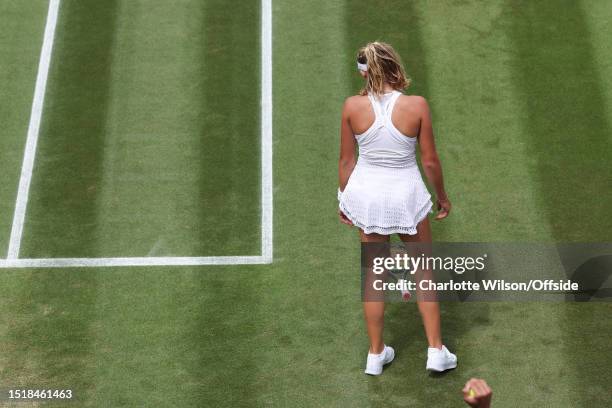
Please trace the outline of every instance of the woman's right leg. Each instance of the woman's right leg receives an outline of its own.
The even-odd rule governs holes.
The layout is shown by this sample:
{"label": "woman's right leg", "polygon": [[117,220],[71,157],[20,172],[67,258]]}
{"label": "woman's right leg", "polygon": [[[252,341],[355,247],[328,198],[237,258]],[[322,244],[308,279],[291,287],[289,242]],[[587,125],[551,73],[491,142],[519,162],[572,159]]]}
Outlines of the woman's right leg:
{"label": "woman's right leg", "polygon": [[[384,301],[364,301],[363,304],[365,321],[370,342],[370,347],[369,352],[373,354],[381,354],[384,348],[383,336],[384,322],[384,315],[385,305]],[[361,230],[359,230],[362,243],[368,242],[383,243],[389,241],[389,236],[374,234],[366,234]],[[364,276],[366,282],[373,277],[369,264],[368,266],[369,269]],[[367,282],[363,284],[367,286]]]}
{"label": "woman's right leg", "polygon": [[[422,299],[417,302],[422,319],[427,339],[430,347],[439,349],[442,348],[440,315],[439,303],[436,301]],[[424,243],[428,244],[432,242],[431,235],[431,231],[428,218],[426,218],[417,225],[417,235],[400,234],[400,238],[403,242],[410,243]]]}
{"label": "woman's right leg", "polygon": [[[422,318],[429,346],[427,352],[427,358],[426,369],[435,372],[442,372],[457,367],[457,357],[443,345],[441,340],[440,317],[440,311],[435,292],[431,291],[423,291],[417,286],[417,299],[418,305]],[[416,248],[409,246],[409,251],[411,256],[419,256],[424,253],[427,256],[431,256],[431,232],[429,224],[429,220],[426,218],[417,225],[417,235],[400,235],[400,238],[407,243],[416,243]],[[425,268],[416,272],[416,276],[417,285],[421,279],[429,280],[433,279],[433,271]]]}

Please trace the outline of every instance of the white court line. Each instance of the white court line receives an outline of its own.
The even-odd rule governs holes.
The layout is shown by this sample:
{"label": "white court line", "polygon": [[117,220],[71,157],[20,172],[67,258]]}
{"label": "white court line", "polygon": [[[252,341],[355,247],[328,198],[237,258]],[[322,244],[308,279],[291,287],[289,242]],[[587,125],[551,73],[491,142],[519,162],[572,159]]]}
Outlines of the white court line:
{"label": "white court line", "polygon": [[114,267],[137,266],[188,266],[211,265],[236,265],[259,264],[270,264],[269,260],[261,256],[222,256],[216,257],[134,257],[112,258],[50,258],[28,259],[12,259],[0,260],[0,268],[31,268],[46,267],[50,268],[61,267]]}
{"label": "white court line", "polygon": [[60,0],[50,0],[42,48],[40,56],[38,71],[28,130],[27,138],[14,214],[7,257],[9,259],[17,259],[19,254],[31,181],[36,152],[47,81],[57,21]]}
{"label": "white court line", "polygon": [[273,106],[272,93],[272,11],[271,0],[261,0],[261,99],[261,158],[262,162],[261,187],[261,223],[262,229],[261,234],[262,256],[271,263],[273,258],[273,175],[272,156],[273,152],[272,133],[272,110]]}
{"label": "white court line", "polygon": [[224,256],[202,257],[132,257],[110,258],[56,258],[18,259],[34,162],[49,67],[60,0],[50,0],[44,39],[41,54],[30,123],[24,156],[8,255],[7,259],[0,259],[0,268],[70,267],[108,267],[131,266],[181,266],[214,265],[269,264],[273,262],[273,216],[272,111],[273,102],[272,95],[272,0],[261,0],[261,183],[261,256]]}

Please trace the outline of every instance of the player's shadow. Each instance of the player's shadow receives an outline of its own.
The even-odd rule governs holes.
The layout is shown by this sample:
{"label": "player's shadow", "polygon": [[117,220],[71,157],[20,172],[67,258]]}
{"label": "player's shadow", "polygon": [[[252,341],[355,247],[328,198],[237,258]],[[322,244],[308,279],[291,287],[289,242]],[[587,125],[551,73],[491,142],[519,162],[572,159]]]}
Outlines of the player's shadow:
{"label": "player's shadow", "polygon": [[[416,302],[388,304],[385,319],[386,325],[385,329],[386,341],[395,348],[397,357],[407,362],[401,367],[409,367],[412,371],[416,366],[418,371],[424,370],[427,356],[427,342],[420,314]],[[469,365],[469,360],[463,357],[459,346],[463,337],[470,336],[480,326],[485,326],[489,324],[489,305],[484,302],[475,302],[447,301],[440,303],[441,315],[442,337],[444,345],[452,352],[458,354],[459,358],[458,370],[463,365]],[[442,377],[457,370],[451,370],[441,373],[429,373],[432,378]]]}

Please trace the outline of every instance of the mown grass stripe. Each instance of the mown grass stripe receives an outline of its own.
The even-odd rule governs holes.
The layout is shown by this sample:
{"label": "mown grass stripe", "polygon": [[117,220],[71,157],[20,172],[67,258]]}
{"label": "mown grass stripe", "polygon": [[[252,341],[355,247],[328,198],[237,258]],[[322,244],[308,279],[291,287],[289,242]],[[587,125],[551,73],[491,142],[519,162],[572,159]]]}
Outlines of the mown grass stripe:
{"label": "mown grass stripe", "polygon": [[607,118],[599,73],[596,67],[587,23],[579,2],[566,2],[562,8],[553,2],[522,2],[507,4],[508,31],[517,53],[513,63],[515,83],[526,105],[523,136],[536,173],[540,200],[557,242],[609,240],[612,229],[612,220],[608,215],[608,203],[612,201],[612,180],[609,156],[612,149],[612,142],[609,138],[610,128]]}
{"label": "mown grass stripe", "polygon": [[260,21],[261,3],[256,1],[245,4],[229,4],[221,0],[208,0],[203,4],[202,45],[200,57],[202,62],[200,93],[201,97],[197,133],[199,142],[198,151],[200,158],[199,172],[205,175],[198,187],[200,231],[200,240],[220,248],[223,252],[214,255],[255,255],[261,253],[261,179],[261,74]]}
{"label": "mown grass stripe", "polygon": [[[612,222],[609,216],[609,204],[612,200],[612,183],[610,157],[612,146],[609,110],[606,110],[604,80],[600,75],[602,68],[594,55],[592,29],[580,2],[563,2],[563,7],[554,2],[525,2],[507,2],[508,34],[512,39],[516,55],[512,65],[516,86],[525,102],[524,131],[523,136],[533,163],[540,201],[552,230],[554,242],[610,241]],[[560,309],[560,336],[548,335],[545,340],[555,344],[561,339],[563,354],[559,356],[562,376],[572,381],[570,388],[580,391],[570,393],[571,405],[600,406],[610,404],[610,395],[603,390],[607,389],[606,373],[611,363],[609,341],[612,331],[612,326],[601,318],[612,310],[609,303],[584,305],[564,304]],[[550,388],[550,377],[541,380],[542,387]],[[605,21],[606,12],[599,17]]]}
{"label": "mown grass stripe", "polygon": [[[113,220],[113,205],[125,218],[133,208],[155,209],[149,214],[141,214],[155,227],[133,232],[119,226],[120,239],[141,239],[134,246],[139,252],[152,251],[151,255],[208,254],[255,255],[244,259],[260,261],[259,188],[259,80],[259,1],[246,5],[223,2],[186,0],[178,7],[173,3],[163,3],[152,9],[145,0],[121,3],[114,53],[112,107],[109,120],[112,132],[107,149],[104,198],[112,202],[114,190],[130,202],[101,207],[103,218]],[[258,326],[257,266],[209,266],[204,268],[154,268],[106,269],[101,281],[96,306],[99,324],[96,339],[96,403],[110,405],[137,405],[145,401],[154,405],[172,406],[237,405],[255,398],[253,354],[260,345],[253,340],[263,329]],[[143,177],[147,188],[137,195],[129,191],[129,177]],[[132,160],[148,138],[150,147],[143,163]],[[119,251],[119,247],[104,239],[104,232],[112,233],[114,228],[108,227],[100,233],[102,244],[108,250]],[[176,184],[175,196],[164,174]],[[172,214],[174,204],[183,210]],[[147,124],[152,111],[157,115]],[[164,238],[155,249],[158,236]],[[138,203],[143,197],[151,201]]]}
{"label": "mown grass stripe", "polygon": [[[612,26],[610,23],[612,16],[612,10],[607,2],[583,0],[579,2],[580,6],[588,33],[595,73],[598,79],[598,86],[602,94],[603,103],[601,108],[606,117],[606,123],[612,123],[612,84],[605,79],[612,77],[612,49],[609,44],[609,40],[612,36]],[[612,143],[612,133],[607,136]]]}
{"label": "mown grass stripe", "polygon": [[99,256],[99,243],[97,234],[99,194],[103,164],[104,145],[106,134],[106,121],[109,105],[109,86],[114,38],[116,0],[111,0],[103,4],[87,1],[79,2],[71,1],[63,2],[49,79],[37,157],[33,174],[27,220],[20,258],[91,257]]}

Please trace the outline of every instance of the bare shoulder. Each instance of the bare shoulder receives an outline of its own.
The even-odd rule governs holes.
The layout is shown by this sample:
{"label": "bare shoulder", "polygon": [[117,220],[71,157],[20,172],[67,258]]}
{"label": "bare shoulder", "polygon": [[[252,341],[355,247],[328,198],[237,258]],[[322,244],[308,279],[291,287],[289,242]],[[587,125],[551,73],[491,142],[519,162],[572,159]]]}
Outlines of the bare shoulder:
{"label": "bare shoulder", "polygon": [[429,108],[429,104],[425,97],[417,95],[401,95],[398,100],[397,103],[400,108],[404,110],[408,110],[417,111],[421,113],[428,112]]}
{"label": "bare shoulder", "polygon": [[349,111],[358,110],[364,107],[365,106],[369,105],[369,100],[367,96],[355,95],[347,97],[344,103],[344,109]]}

